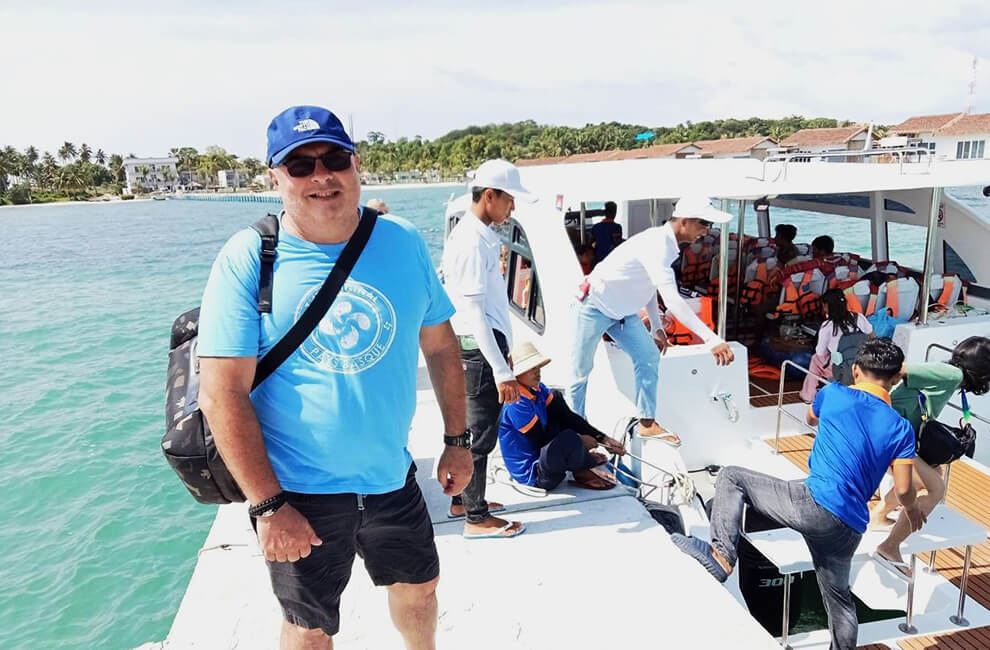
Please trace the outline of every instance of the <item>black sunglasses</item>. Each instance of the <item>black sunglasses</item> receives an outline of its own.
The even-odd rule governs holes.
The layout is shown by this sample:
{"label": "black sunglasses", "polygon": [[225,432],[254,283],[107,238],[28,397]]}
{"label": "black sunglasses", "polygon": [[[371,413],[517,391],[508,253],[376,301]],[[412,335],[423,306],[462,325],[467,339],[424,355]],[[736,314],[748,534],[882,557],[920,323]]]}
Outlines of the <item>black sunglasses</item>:
{"label": "black sunglasses", "polygon": [[333,150],[317,156],[293,156],[284,160],[282,164],[290,176],[298,178],[309,176],[314,172],[318,159],[329,172],[339,172],[348,169],[351,165],[351,152],[344,150]]}

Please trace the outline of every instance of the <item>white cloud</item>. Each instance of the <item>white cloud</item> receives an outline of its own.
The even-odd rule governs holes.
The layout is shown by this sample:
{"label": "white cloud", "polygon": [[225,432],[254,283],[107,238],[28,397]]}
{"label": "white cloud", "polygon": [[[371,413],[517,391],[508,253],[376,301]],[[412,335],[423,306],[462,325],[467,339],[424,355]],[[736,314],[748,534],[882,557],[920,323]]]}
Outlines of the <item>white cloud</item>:
{"label": "white cloud", "polygon": [[6,90],[0,109],[0,143],[55,149],[64,139],[122,153],[161,154],[170,146],[218,144],[242,155],[262,156],[266,123],[279,109],[294,103],[319,103],[353,116],[358,137],[374,129],[391,136],[434,136],[469,124],[528,119],[563,125],[615,120],[654,126],[730,117],[802,115],[895,122],[914,114],[964,109],[973,54],[980,56],[976,110],[990,112],[990,7],[962,2],[835,2],[821,6],[776,1],[748,4],[697,1],[585,4],[575,7],[507,3],[484,10],[432,5],[289,3],[265,7],[230,5],[219,8],[173,5],[146,12],[127,8],[6,9],[3,17],[5,37],[0,44],[0,86]]}

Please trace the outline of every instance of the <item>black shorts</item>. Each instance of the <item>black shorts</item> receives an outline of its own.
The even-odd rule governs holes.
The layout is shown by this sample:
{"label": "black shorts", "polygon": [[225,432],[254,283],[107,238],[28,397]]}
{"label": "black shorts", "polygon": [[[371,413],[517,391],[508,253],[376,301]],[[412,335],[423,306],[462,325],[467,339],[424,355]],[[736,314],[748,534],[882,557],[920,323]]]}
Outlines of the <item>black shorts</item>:
{"label": "black shorts", "polygon": [[380,586],[402,583],[420,584],[431,581],[439,575],[439,561],[431,522],[425,501],[415,479],[416,465],[412,463],[403,488],[385,494],[363,496],[363,510],[359,509],[358,494],[313,495],[287,492],[287,502],[305,516],[323,544],[312,548],[310,555],[295,562],[267,562],[273,589],[288,622],[307,629],[321,629],[330,636],[338,632],[340,597],[349,580],[355,554],[360,555],[374,584]]}

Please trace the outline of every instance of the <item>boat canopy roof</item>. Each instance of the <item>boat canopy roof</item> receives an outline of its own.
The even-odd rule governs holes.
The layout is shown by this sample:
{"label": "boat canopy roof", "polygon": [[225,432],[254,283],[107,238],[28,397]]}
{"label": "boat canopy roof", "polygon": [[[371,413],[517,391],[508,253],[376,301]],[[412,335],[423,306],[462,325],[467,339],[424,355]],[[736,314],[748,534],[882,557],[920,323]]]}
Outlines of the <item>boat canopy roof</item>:
{"label": "boat canopy roof", "polygon": [[527,166],[520,168],[522,182],[533,194],[554,205],[562,195],[564,207],[576,207],[578,203],[611,200],[673,199],[692,194],[727,199],[753,199],[766,196],[801,194],[837,194],[990,184],[990,160],[943,161],[912,163],[814,162],[764,162],[754,159],[637,159],[633,160]]}

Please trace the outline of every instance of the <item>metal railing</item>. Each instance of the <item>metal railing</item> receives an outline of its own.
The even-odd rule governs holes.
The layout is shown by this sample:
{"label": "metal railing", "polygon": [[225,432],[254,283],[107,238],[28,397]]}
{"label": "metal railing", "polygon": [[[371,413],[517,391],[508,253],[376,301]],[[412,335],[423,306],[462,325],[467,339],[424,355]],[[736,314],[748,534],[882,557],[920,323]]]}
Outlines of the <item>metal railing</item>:
{"label": "metal railing", "polygon": [[791,366],[807,375],[815,377],[820,384],[829,384],[828,380],[795,363],[790,360],[785,360],[781,365],[781,374],[778,393],[777,416],[777,420],[774,447],[774,454],[779,456],[779,445],[781,421],[781,415],[786,415],[814,433],[816,429],[787,411],[783,407],[783,402],[784,386],[786,378],[786,367]]}
{"label": "metal railing", "polygon": [[903,165],[907,156],[917,155],[919,162],[924,154],[926,165],[925,173],[929,173],[934,156],[931,151],[926,148],[903,147],[894,149],[848,150],[812,153],[806,152],[794,152],[770,155],[763,159],[762,177],[747,177],[759,181],[768,181],[766,171],[767,163],[783,163],[774,178],[768,182],[774,182],[787,179],[787,170],[788,164],[798,158],[835,158],[872,157],[889,155],[897,159],[899,173],[904,174]]}

